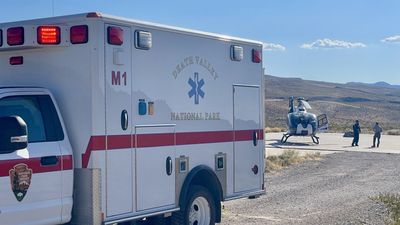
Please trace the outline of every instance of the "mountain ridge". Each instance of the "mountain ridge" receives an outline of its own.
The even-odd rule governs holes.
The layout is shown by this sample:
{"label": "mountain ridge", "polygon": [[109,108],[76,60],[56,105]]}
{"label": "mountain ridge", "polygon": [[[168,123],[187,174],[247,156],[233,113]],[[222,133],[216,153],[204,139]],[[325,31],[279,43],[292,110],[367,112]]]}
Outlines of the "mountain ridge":
{"label": "mountain ridge", "polygon": [[319,114],[327,114],[331,125],[331,129],[335,131],[341,131],[348,130],[352,123],[357,119],[361,121],[367,128],[372,127],[374,122],[378,122],[382,123],[385,129],[396,129],[400,128],[400,87],[389,86],[380,82],[374,85],[356,82],[342,83],[336,83],[321,81],[306,80],[299,78],[285,78],[269,75],[265,75],[265,86],[266,126],[273,127],[285,127],[288,104],[288,98],[291,96],[300,96],[308,99],[313,109],[310,111]]}
{"label": "mountain ridge", "polygon": [[378,81],[380,82],[371,83],[355,82],[348,82],[345,84],[352,85],[361,85],[372,86],[379,87],[392,88],[396,88],[400,89],[400,85],[391,84],[383,81]]}

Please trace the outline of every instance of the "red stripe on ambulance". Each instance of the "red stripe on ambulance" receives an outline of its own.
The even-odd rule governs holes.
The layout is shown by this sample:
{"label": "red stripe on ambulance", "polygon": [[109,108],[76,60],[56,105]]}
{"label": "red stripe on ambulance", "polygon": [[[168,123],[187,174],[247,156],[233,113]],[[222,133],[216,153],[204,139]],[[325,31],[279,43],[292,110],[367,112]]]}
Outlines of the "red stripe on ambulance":
{"label": "red stripe on ambulance", "polygon": [[[242,130],[238,131],[217,131],[195,132],[169,133],[148,134],[132,135],[118,135],[102,136],[92,136],[89,141],[86,151],[82,156],[82,168],[87,168],[92,151],[97,151],[112,150],[128,148],[138,148],[155,147],[179,145],[202,144],[206,144],[239,141],[251,141],[253,138],[253,134],[254,130]],[[264,139],[263,130],[257,130],[258,136],[258,140]],[[175,134],[175,140],[173,137]]]}
{"label": "red stripe on ambulance", "polygon": [[[9,176],[9,172],[15,165],[22,164],[26,164],[29,169],[32,169],[33,174],[42,173],[53,172],[60,171],[63,167],[63,170],[72,170],[73,168],[73,162],[71,154],[66,156],[58,156],[58,163],[54,165],[44,165],[46,166],[41,165],[41,158],[18,159],[10,160],[0,160],[0,177]],[[61,161],[61,157],[62,159],[62,164]]]}

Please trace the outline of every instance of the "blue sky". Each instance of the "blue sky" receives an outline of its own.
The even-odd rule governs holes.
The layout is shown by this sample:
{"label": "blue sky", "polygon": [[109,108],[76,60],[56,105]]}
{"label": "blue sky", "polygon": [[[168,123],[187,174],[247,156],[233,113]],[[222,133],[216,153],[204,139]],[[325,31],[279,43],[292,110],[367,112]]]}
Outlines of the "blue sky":
{"label": "blue sky", "polygon": [[[130,0],[86,0],[54,0],[54,16],[93,11],[98,11],[110,14],[165,24],[258,40],[266,43],[264,54],[264,65],[268,74],[285,77],[300,77],[306,79],[340,82],[358,81],[363,82],[371,82],[384,81],[394,84],[400,84],[400,0],[258,0],[254,1],[222,0],[203,0],[199,1],[167,0],[142,1]],[[0,15],[0,22],[12,21],[53,16],[52,0],[1,0]]]}

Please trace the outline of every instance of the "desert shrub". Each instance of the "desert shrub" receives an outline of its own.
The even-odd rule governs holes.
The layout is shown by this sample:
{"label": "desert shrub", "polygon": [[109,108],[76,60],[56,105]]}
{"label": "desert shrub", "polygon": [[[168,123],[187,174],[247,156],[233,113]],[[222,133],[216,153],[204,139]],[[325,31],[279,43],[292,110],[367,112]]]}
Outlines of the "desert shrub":
{"label": "desert shrub", "polygon": [[388,209],[390,214],[390,218],[387,222],[387,224],[392,225],[400,225],[400,194],[391,194],[385,193],[387,194],[380,194],[379,196],[371,198],[374,200],[384,203],[385,205]]}
{"label": "desert shrub", "polygon": [[280,155],[275,156],[277,155],[268,156],[266,159],[266,163],[265,168],[266,168],[266,172],[269,172],[276,171],[294,164],[296,164],[300,163],[304,161],[313,160],[317,160],[321,159],[321,155],[319,152],[313,153],[308,153],[302,156],[300,155],[298,151],[294,150],[286,150]]}
{"label": "desert shrub", "polygon": [[400,130],[395,129],[387,131],[387,134],[390,135],[400,135]]}
{"label": "desert shrub", "polygon": [[282,132],[286,131],[286,129],[281,127],[266,127],[265,130],[266,133],[275,133]]}

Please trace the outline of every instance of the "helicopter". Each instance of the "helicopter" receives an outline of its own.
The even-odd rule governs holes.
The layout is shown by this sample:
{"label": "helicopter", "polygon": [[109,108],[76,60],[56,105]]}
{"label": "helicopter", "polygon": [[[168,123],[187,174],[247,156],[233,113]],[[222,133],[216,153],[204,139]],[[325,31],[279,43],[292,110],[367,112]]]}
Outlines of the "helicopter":
{"label": "helicopter", "polygon": [[286,143],[289,137],[294,136],[310,136],[314,144],[319,144],[319,137],[316,135],[318,131],[328,131],[328,119],[326,114],[322,114],[318,116],[312,113],[306,111],[312,109],[310,105],[307,100],[302,97],[297,97],[297,106],[294,105],[295,98],[292,95],[289,99],[289,111],[287,117],[287,126],[288,130],[284,133],[280,143]]}

